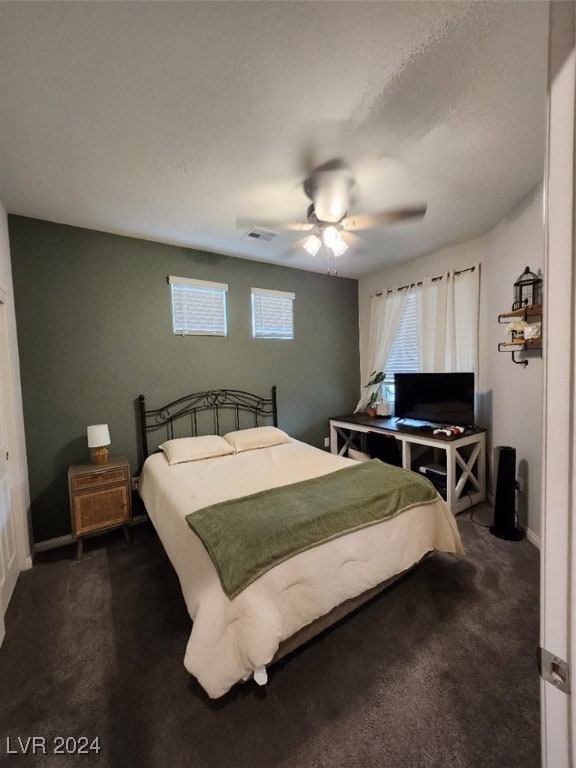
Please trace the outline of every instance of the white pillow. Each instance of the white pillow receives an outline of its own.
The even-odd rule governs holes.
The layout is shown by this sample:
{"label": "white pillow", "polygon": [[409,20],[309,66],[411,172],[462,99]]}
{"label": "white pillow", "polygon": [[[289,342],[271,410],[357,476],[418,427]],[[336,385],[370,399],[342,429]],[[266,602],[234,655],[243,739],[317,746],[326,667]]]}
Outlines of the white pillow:
{"label": "white pillow", "polygon": [[186,462],[221,456],[234,453],[234,449],[223,437],[216,435],[206,435],[193,437],[173,439],[163,443],[159,447],[165,454],[170,465]]}
{"label": "white pillow", "polygon": [[256,449],[268,447],[279,444],[290,442],[292,440],[287,433],[273,426],[265,426],[252,428],[231,432],[224,435],[224,439],[232,446],[235,453]]}

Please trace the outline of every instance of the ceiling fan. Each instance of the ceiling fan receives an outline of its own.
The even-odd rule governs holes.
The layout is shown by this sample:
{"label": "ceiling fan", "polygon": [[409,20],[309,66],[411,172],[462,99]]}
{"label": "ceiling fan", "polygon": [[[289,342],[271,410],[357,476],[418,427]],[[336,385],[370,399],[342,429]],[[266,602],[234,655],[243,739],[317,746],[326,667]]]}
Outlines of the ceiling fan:
{"label": "ceiling fan", "polygon": [[348,209],[352,201],[352,192],[355,182],[352,170],[342,159],[334,159],[314,169],[304,181],[303,186],[304,192],[311,201],[307,211],[307,222],[273,223],[274,228],[286,231],[298,231],[310,234],[298,243],[314,256],[324,244],[335,257],[342,254],[349,248],[343,233],[350,233],[390,224],[400,221],[422,218],[426,212],[426,204],[382,211],[370,214],[347,215]]}

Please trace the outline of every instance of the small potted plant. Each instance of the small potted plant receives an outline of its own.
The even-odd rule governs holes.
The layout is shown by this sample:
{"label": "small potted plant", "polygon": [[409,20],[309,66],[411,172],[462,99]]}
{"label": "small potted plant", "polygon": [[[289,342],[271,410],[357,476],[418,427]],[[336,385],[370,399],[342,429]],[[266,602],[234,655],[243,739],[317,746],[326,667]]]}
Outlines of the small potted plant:
{"label": "small potted plant", "polygon": [[377,415],[377,410],[378,404],[382,402],[382,392],[381,387],[385,377],[385,373],[381,371],[374,371],[370,376],[369,382],[365,385],[365,388],[372,388],[367,408],[367,412],[370,417],[373,418]]}

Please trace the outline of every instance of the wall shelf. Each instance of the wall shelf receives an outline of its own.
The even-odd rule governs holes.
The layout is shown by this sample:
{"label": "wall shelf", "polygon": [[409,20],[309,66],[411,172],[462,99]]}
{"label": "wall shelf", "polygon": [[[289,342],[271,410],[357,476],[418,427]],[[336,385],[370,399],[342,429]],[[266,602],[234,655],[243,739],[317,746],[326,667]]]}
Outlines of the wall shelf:
{"label": "wall shelf", "polygon": [[523,351],[529,349],[540,349],[542,340],[540,337],[537,338],[521,341],[502,342],[498,344],[500,351],[506,350],[513,351],[512,348],[514,348],[518,351]]}
{"label": "wall shelf", "polygon": [[[515,358],[515,354],[530,351],[537,351],[542,349],[542,339],[541,336],[529,339],[522,338],[515,340],[498,343],[498,351],[507,352],[511,353],[513,362],[527,367],[529,361],[525,358],[520,360]],[[541,317],[543,309],[542,304],[532,304],[505,313],[501,313],[498,317],[498,323],[505,324],[517,321],[521,321],[528,322],[528,318]]]}
{"label": "wall shelf", "polygon": [[528,317],[537,316],[542,316],[542,310],[543,308],[541,304],[535,305],[527,305],[524,307],[508,312],[500,314],[498,318],[499,323],[505,323],[512,322],[515,320],[527,320]]}

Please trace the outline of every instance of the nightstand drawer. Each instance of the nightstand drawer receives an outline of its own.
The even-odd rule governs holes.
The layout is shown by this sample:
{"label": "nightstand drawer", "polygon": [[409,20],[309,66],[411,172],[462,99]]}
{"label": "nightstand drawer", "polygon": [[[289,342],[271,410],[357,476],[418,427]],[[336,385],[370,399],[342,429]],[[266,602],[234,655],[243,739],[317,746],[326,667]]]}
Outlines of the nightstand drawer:
{"label": "nightstand drawer", "polygon": [[102,470],[74,475],[70,475],[70,487],[72,491],[79,491],[116,483],[123,483],[128,481],[129,473],[128,467],[117,467],[102,471]]}
{"label": "nightstand drawer", "polygon": [[79,493],[74,496],[73,515],[73,523],[74,533],[78,535],[126,523],[130,518],[130,505],[129,490],[126,484],[87,493]]}

